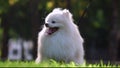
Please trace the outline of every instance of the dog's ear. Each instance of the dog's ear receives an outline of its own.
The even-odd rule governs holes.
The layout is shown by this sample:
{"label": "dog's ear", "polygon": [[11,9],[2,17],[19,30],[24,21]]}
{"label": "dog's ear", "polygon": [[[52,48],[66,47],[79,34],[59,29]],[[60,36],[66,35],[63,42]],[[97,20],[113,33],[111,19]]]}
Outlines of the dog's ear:
{"label": "dog's ear", "polygon": [[65,9],[63,11],[63,15],[67,17],[69,17],[69,10]]}
{"label": "dog's ear", "polygon": [[62,14],[66,17],[71,18],[72,18],[72,14],[68,11],[70,10],[64,9]]}

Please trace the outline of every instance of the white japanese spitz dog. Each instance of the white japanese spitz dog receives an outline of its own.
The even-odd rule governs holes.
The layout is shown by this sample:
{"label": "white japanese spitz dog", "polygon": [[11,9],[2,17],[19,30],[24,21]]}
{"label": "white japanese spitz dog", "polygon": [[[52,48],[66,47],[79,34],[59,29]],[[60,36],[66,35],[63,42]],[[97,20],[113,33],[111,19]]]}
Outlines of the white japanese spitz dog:
{"label": "white japanese spitz dog", "polygon": [[38,41],[38,52],[37,56],[36,63],[38,63],[42,60],[49,59],[53,59],[57,61],[63,61],[67,63],[71,62],[72,61],[78,64],[82,64],[84,61],[84,52],[83,43],[83,39],[80,34],[78,28],[73,22],[72,15],[69,11],[70,10],[65,9],[63,10],[59,8],[55,8],[52,12],[48,14],[48,15],[45,19],[45,24],[42,30],[42,31],[39,32]]}

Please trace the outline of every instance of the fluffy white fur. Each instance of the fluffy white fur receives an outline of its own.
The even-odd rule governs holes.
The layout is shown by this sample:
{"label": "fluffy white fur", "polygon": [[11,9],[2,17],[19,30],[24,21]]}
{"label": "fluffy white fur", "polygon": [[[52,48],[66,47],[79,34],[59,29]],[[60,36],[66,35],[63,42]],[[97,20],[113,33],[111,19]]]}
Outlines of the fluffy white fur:
{"label": "fluffy white fur", "polygon": [[[62,10],[60,8],[56,8],[50,13],[49,13],[45,20],[45,23],[49,24],[49,27],[59,27],[58,31],[57,31],[54,33],[50,35],[46,32],[49,28],[44,25],[44,26],[41,32],[39,32],[38,39],[38,52],[36,62],[37,63],[41,62],[43,60],[49,59],[53,59],[57,61],[66,61],[64,62],[68,63],[72,61],[78,64],[82,64],[84,61],[84,52],[83,43],[84,41],[79,32],[77,27],[73,22],[72,15],[69,11],[69,10],[66,9]],[[55,23],[52,23],[52,21],[55,21]]]}

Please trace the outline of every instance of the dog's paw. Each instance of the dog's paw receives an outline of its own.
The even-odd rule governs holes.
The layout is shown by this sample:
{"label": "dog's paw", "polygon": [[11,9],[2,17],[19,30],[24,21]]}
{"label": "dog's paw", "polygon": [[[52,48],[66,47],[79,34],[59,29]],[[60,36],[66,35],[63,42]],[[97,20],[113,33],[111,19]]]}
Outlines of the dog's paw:
{"label": "dog's paw", "polygon": [[37,64],[41,62],[41,59],[38,57],[35,61],[36,65]]}

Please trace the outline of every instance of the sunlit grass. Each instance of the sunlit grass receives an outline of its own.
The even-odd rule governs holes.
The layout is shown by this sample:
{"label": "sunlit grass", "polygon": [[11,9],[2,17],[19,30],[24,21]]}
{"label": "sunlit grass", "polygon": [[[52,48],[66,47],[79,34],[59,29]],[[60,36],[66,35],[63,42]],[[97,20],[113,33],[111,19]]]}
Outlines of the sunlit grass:
{"label": "sunlit grass", "polygon": [[110,63],[106,64],[105,64],[101,61],[98,65],[97,63],[95,64],[89,64],[85,62],[85,63],[81,65],[77,65],[73,62],[72,62],[68,64],[67,64],[63,62],[59,63],[53,60],[45,61],[41,63],[37,64],[33,61],[11,61],[7,60],[9,61],[3,61],[5,62],[0,61],[0,67],[120,67],[120,65],[111,65]]}

